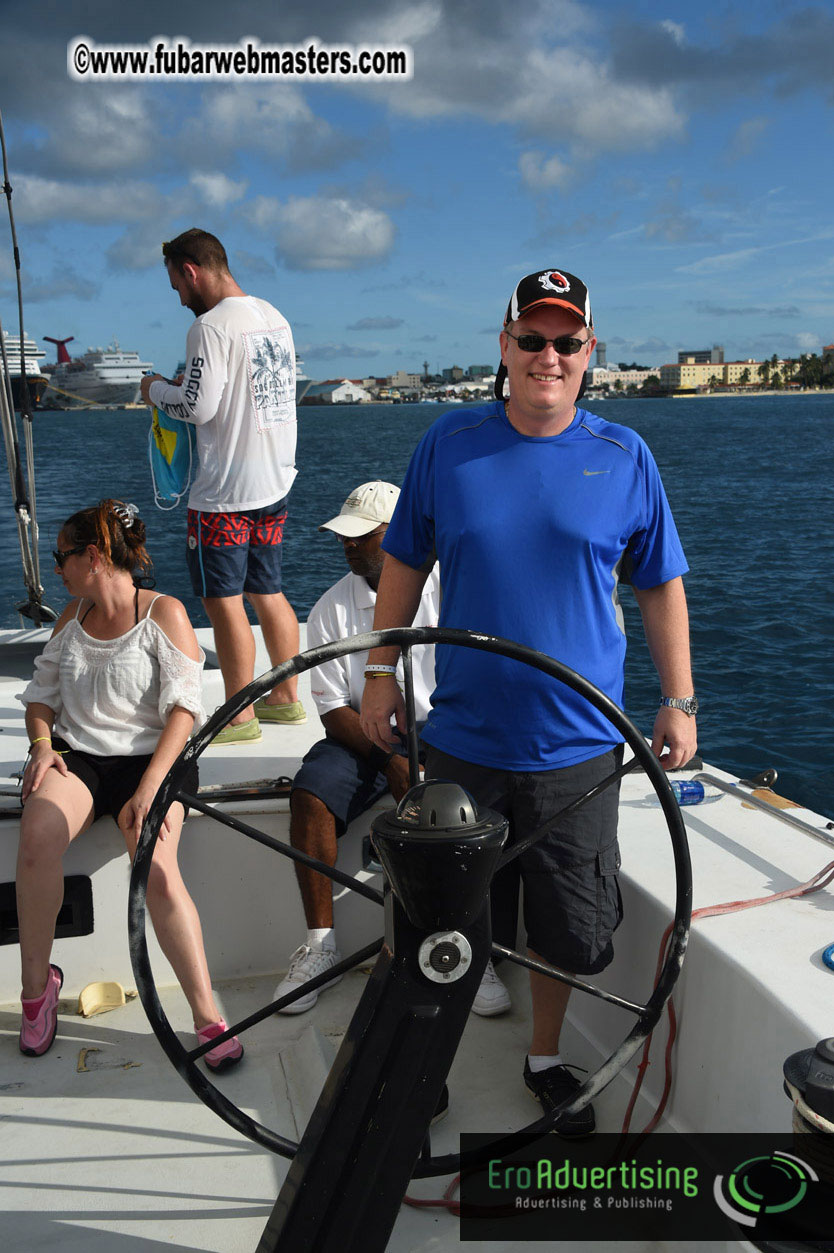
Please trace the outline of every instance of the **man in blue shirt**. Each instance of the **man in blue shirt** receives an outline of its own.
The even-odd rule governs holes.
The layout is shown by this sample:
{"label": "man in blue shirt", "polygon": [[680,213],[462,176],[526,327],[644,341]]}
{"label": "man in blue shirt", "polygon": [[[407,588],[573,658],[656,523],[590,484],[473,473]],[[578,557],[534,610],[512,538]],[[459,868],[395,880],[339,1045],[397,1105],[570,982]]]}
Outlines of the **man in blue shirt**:
{"label": "man in blue shirt", "polygon": [[[619,581],[632,583],[664,700],[654,726],[652,747],[668,770],[692,757],[696,741],[686,602],[681,575],[688,570],[655,462],[640,437],[575,405],[595,342],[588,290],[579,278],[554,268],[527,275],[513,291],[504,322],[496,404],[447,414],[432,426],[413,455],[383,547],[387,554],[377,599],[374,629],[410,624],[429,565],[438,557],[442,590],[440,626],[467,628],[513,639],[560,659],[622,705],[625,636],[618,596]],[[434,705],[425,729],[428,775],[458,780],[476,799],[510,817],[510,840],[519,839],[612,772],[622,757],[622,738],[602,715],[571,691],[529,666],[477,650],[437,647]],[[622,916],[617,877],[617,789],[612,787],[507,867],[492,884],[495,938],[513,944],[512,903],[519,873],[524,887],[524,918],[531,957],[578,974],[598,973],[613,959],[612,935]],[[580,1083],[562,1061],[558,1042],[570,989],[536,972],[531,974],[533,1036],[524,1071],[525,1082],[547,1111],[574,1092]],[[361,724],[369,740],[386,747],[391,713],[404,725],[402,701],[393,681],[377,678],[365,687]],[[595,1128],[590,1107],[555,1126],[562,1135],[585,1135]],[[397,649],[372,650],[370,663],[392,664]],[[511,396],[500,398],[507,377]]]}

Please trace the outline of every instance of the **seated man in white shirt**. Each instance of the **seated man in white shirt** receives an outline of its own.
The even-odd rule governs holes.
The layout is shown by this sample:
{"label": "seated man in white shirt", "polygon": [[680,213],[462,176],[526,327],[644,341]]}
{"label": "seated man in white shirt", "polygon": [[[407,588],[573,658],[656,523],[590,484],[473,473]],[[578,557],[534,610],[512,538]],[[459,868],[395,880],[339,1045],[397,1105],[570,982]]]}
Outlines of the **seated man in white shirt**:
{"label": "seated man in white shirt", "polygon": [[[351,822],[388,791],[398,803],[410,787],[406,745],[389,753],[372,744],[360,729],[359,714],[368,653],[363,651],[329,661],[312,670],[312,693],[327,735],[305,755],[292,787],[290,836],[294,847],[331,866],[337,862],[337,841]],[[372,630],[376,593],[384,559],[381,544],[400,492],[393,484],[375,480],[355,488],[337,516],[318,528],[334,532],[342,542],[350,572],[324,594],[309,612],[306,641],[310,648]],[[307,939],[292,955],[287,975],[274,991],[276,1000],[335,965],[340,959],[334,932],[331,881],[297,863],[296,871],[308,929]],[[418,730],[428,717],[434,682],[434,647],[417,647],[413,653],[413,684]],[[509,996],[490,966],[472,1009],[491,1016],[509,1008]],[[426,581],[413,626],[437,626],[440,596],[437,566]],[[302,1013],[313,1007],[324,985],[279,1011],[286,1014]],[[403,681],[401,660],[397,679]]]}

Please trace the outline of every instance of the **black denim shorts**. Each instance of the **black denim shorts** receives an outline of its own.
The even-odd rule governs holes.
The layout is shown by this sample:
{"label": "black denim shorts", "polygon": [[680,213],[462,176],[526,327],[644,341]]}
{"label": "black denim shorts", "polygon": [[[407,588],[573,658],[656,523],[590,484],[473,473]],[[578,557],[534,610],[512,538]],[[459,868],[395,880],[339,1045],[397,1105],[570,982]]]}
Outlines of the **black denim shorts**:
{"label": "black denim shorts", "polygon": [[[53,747],[62,753],[63,759],[70,773],[76,775],[86,787],[92,796],[95,820],[108,813],[117,821],[122,808],[134,794],[153,754],[118,756],[100,756],[73,749],[59,738],[53,740]],[[195,796],[199,785],[198,764],[192,761],[181,789]]]}
{"label": "black denim shorts", "polygon": [[[574,813],[559,821],[548,833],[495,876],[490,890],[493,939],[508,947],[516,948],[519,881],[523,886],[523,915],[529,948],[550,963],[569,973],[590,974],[604,970],[614,958],[612,937],[623,916],[618,879],[620,856],[617,838],[619,783],[615,783]],[[589,791],[622,763],[623,745],[602,755],[561,769],[523,773],[501,771],[462,760],[428,746],[426,777],[450,779],[464,787],[477,802],[510,819],[508,846],[539,828],[547,819]]]}

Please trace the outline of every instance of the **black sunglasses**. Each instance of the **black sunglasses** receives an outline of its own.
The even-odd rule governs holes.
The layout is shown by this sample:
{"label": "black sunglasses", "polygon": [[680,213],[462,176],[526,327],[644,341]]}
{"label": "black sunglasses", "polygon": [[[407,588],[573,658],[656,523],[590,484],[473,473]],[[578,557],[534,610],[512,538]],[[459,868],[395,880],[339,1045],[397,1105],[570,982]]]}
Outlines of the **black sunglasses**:
{"label": "black sunglasses", "polygon": [[563,336],[549,339],[538,333],[525,333],[517,336],[505,329],[506,334],[517,342],[522,351],[535,354],[542,352],[548,344],[552,344],[556,352],[561,355],[576,355],[590,340],[567,336]]}
{"label": "black sunglasses", "polygon": [[353,536],[337,534],[337,538],[344,544],[351,543],[359,545],[363,544],[371,539],[380,535],[384,534],[387,529],[387,524],[361,536]]}
{"label": "black sunglasses", "polygon": [[60,569],[62,569],[66,560],[73,555],[79,555],[86,551],[87,545],[81,545],[65,550],[53,550],[52,554],[56,565]]}

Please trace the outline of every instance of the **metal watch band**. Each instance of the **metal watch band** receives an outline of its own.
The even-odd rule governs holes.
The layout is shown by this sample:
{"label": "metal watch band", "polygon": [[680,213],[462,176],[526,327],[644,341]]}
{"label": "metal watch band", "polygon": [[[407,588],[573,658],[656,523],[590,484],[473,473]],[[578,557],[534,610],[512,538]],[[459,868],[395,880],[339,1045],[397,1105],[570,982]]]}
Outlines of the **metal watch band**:
{"label": "metal watch band", "polygon": [[699,705],[697,697],[693,694],[692,696],[683,698],[667,697],[662,697],[660,701],[660,707],[669,707],[681,710],[691,717],[697,713]]}

